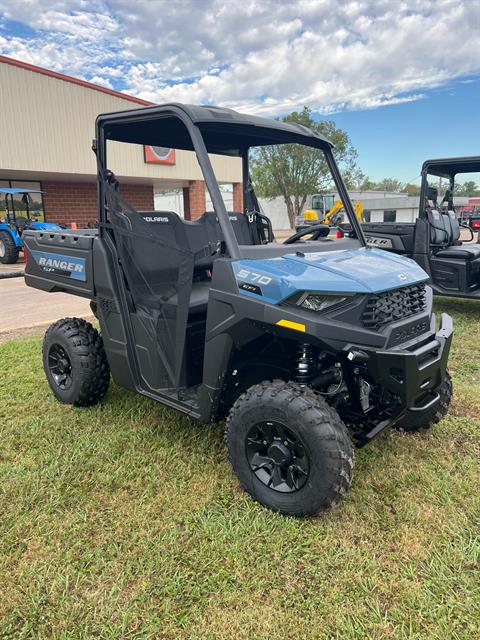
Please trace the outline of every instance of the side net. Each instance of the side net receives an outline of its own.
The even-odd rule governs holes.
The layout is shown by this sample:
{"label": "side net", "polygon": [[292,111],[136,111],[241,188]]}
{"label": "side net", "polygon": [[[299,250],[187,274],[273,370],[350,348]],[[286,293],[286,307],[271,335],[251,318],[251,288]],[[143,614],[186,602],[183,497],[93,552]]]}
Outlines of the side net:
{"label": "side net", "polygon": [[122,268],[135,309],[137,332],[144,333],[151,339],[146,342],[155,345],[155,354],[145,354],[152,361],[160,362],[160,375],[156,377],[156,388],[180,388],[182,384],[182,369],[195,257],[195,252],[190,249],[183,221],[173,212],[138,212],[120,196],[115,184],[104,182],[108,212]]}

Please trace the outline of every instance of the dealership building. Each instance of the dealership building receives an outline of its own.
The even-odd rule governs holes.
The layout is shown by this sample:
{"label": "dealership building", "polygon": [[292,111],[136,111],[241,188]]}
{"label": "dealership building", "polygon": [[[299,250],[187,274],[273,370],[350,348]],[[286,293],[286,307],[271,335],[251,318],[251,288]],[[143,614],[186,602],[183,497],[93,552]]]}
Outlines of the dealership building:
{"label": "dealership building", "polygon": [[[94,225],[97,218],[96,179],[96,160],[91,148],[95,132],[95,119],[101,113],[138,108],[152,103],[78,79],[2,56],[0,56],[0,111],[2,119],[2,130],[0,138],[0,187],[15,187],[42,191],[41,198],[32,194],[35,205],[46,221],[70,226],[74,222],[79,228]],[[202,214],[209,204],[201,171],[193,152],[157,147],[117,143],[109,143],[109,167],[117,176],[122,194],[136,209],[149,211],[155,209],[155,194],[174,190],[181,196],[181,212],[186,219],[194,219]],[[241,161],[237,158],[211,156],[212,163],[223,192],[229,197],[234,210],[242,210]],[[4,203],[0,198],[0,218],[4,209]]]}

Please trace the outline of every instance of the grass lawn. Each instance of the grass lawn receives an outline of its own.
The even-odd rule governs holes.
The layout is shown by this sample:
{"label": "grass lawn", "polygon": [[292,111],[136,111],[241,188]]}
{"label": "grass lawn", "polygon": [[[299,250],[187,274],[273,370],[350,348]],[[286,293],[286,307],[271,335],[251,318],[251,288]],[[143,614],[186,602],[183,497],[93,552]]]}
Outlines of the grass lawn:
{"label": "grass lawn", "polygon": [[0,638],[182,638],[283,639],[328,638],[471,639],[480,637],[479,606],[479,524],[480,382],[479,303],[439,299],[435,306],[454,315],[456,330],[450,364],[454,383],[454,400],[449,416],[428,433],[408,435],[391,430],[357,453],[356,473],[351,491],[335,510],[316,519],[296,520],[271,513],[250,500],[240,489],[225,458],[221,425],[206,427],[148,400],[111,385],[105,403],[90,409],[74,409],[55,402],[41,369],[41,338],[29,338],[0,344]]}

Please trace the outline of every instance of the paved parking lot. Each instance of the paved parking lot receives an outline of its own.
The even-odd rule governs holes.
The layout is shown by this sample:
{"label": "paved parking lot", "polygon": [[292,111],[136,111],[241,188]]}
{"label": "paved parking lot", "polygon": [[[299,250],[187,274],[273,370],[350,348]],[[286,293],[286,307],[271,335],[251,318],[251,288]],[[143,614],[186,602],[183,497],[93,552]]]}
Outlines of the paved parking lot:
{"label": "paved parking lot", "polygon": [[60,318],[67,316],[89,317],[92,315],[88,300],[80,297],[59,293],[48,293],[25,286],[24,277],[0,279],[0,334],[13,333],[21,335],[23,330],[49,324]]}

